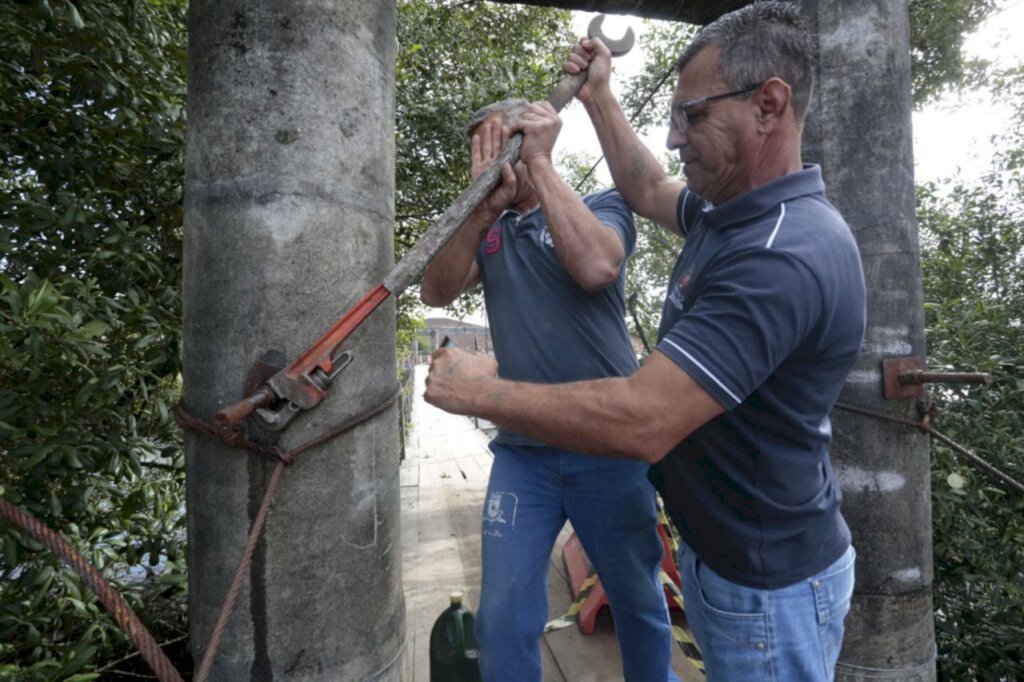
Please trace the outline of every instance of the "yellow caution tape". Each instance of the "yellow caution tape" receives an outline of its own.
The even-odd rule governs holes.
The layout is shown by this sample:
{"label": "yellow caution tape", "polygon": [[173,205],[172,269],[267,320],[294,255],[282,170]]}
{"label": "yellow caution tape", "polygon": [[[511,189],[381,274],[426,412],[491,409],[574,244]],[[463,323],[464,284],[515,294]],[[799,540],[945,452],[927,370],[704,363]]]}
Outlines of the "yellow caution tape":
{"label": "yellow caution tape", "polygon": [[[582,584],[576,599],[570,606],[565,614],[546,623],[544,629],[545,633],[559,630],[578,623],[580,610],[598,579],[597,573],[592,570]],[[674,641],[678,644],[685,658],[700,671],[704,673],[704,665],[702,656],[696,643],[688,629],[673,624],[671,628]],[[685,608],[683,595],[680,589],[663,569],[659,573],[660,580],[670,591],[673,599],[685,615]]]}
{"label": "yellow caution tape", "polygon": [[[704,665],[702,655],[690,631],[684,628],[673,624],[672,629],[673,637],[683,654],[693,666],[704,673]],[[660,581],[670,590],[673,599],[685,616],[685,605],[683,595],[678,585],[662,569],[659,573]]]}
{"label": "yellow caution tape", "polygon": [[587,577],[581,585],[581,588],[576,600],[570,606],[565,614],[548,622],[544,628],[544,632],[548,632],[558,630],[569,626],[578,623],[579,619],[579,612],[583,603],[589,595],[598,580],[597,573],[591,570]]}

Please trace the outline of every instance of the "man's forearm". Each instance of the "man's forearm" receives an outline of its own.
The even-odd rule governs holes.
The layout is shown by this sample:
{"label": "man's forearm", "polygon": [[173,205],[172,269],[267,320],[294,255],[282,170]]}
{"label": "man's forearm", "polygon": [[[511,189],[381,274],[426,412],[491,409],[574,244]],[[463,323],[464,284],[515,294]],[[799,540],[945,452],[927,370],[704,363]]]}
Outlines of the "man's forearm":
{"label": "man's forearm", "polygon": [[539,384],[507,381],[497,377],[498,367],[493,357],[451,349],[441,349],[435,352],[426,383],[426,402],[454,413],[483,417],[520,434],[557,447],[597,455],[638,459],[650,463],[658,461],[686,436],[722,412],[724,408],[682,369],[666,356],[656,351],[630,377],[617,377],[558,384]]}
{"label": "man's forearm", "polygon": [[421,286],[421,298],[427,305],[438,307],[446,305],[459,296],[472,282],[470,277],[475,263],[476,252],[487,231],[498,216],[481,204],[470,216],[467,221],[431,261],[426,269]]}
{"label": "man's forearm", "polygon": [[616,98],[608,91],[602,91],[591,98],[584,105],[590,117],[610,170],[614,184],[628,204],[636,213],[661,224],[672,231],[679,231],[674,219],[674,204],[667,198],[681,190],[683,184],[668,177],[660,163],[635,132]]}
{"label": "man's forearm", "polygon": [[587,291],[598,291],[608,286],[617,279],[625,255],[621,240],[615,232],[601,222],[547,160],[530,164],[530,173],[542,205],[558,258],[575,282]]}
{"label": "man's forearm", "polygon": [[644,415],[636,409],[640,402],[630,399],[631,389],[626,378],[617,377],[561,384],[540,384],[510,381],[496,378],[484,380],[473,388],[467,411],[525,436],[556,447],[599,456],[656,461],[666,452],[648,449],[643,433],[645,426]]}

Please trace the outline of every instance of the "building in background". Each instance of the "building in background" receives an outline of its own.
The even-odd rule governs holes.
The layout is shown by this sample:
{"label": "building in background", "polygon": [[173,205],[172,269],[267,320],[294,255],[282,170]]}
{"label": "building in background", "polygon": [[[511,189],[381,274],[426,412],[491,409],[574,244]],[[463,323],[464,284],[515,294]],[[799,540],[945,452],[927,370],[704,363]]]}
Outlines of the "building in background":
{"label": "building in background", "polygon": [[427,356],[439,347],[447,335],[455,347],[463,350],[493,354],[493,346],[488,327],[467,322],[445,318],[425,318],[425,329],[421,337],[425,335],[429,341],[429,348],[424,348],[421,342],[418,351],[420,361],[425,361]]}

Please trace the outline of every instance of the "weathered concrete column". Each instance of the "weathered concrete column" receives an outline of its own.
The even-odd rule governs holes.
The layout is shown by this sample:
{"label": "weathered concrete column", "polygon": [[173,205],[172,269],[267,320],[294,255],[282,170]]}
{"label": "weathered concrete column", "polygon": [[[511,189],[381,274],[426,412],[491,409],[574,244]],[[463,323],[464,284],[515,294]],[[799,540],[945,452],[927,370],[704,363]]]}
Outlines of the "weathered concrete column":
{"label": "weathered concrete column", "polygon": [[[393,260],[395,5],[391,0],[319,2],[304,0],[191,0],[189,22],[189,70],[184,257],[185,364],[184,400],[191,413],[208,420],[218,408],[239,398],[251,363],[272,348],[292,360],[389,271]],[[314,448],[285,470],[269,519],[210,680],[400,680],[406,628],[400,562],[397,405],[325,446]],[[201,658],[274,464],[191,433],[186,438],[191,640],[197,662]],[[393,305],[385,304],[345,343],[356,355],[321,406],[292,422],[279,443],[285,450],[306,442],[361,411],[386,399],[396,387]]]}
{"label": "weathered concrete column", "polygon": [[[917,419],[915,400],[885,401],[882,390],[881,365],[883,358],[925,355],[920,259],[915,208],[911,125],[911,91],[907,0],[872,2],[840,2],[836,0],[804,0],[804,8],[820,41],[818,87],[804,139],[804,160],[822,164],[829,195],[853,229],[862,253],[868,290],[868,328],[862,354],[840,399],[908,419]],[[857,554],[855,596],[836,680],[934,680],[935,652],[932,600],[933,570],[928,439],[914,429],[835,410],[832,458],[844,491],[843,511],[851,527]]]}

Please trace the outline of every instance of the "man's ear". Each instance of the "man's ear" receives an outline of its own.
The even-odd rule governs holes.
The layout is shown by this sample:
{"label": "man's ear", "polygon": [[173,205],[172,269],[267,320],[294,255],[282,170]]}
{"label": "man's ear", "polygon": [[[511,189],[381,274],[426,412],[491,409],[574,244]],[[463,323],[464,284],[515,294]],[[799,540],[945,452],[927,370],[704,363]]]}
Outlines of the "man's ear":
{"label": "man's ear", "polygon": [[777,77],[772,77],[763,84],[755,98],[759,128],[768,131],[775,128],[784,116],[789,113],[792,105],[791,98],[791,87],[784,81]]}

